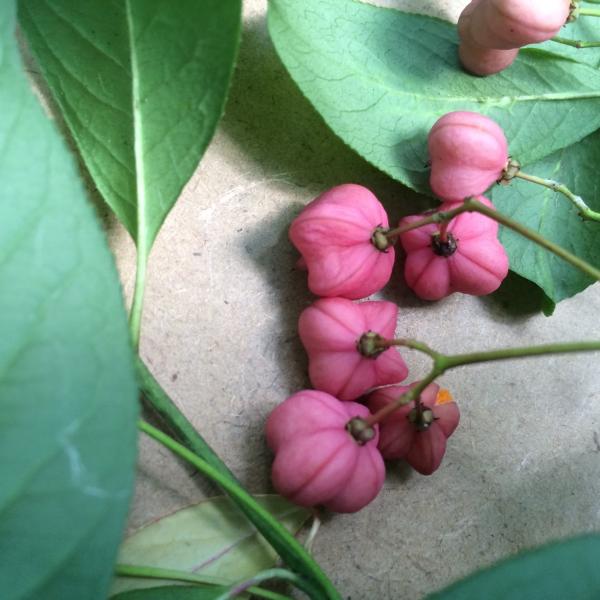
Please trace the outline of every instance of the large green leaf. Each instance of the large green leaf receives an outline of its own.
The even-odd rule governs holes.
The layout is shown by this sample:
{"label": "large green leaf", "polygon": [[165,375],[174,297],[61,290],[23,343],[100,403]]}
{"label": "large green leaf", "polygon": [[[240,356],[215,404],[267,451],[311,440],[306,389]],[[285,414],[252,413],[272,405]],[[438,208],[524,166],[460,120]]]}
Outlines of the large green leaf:
{"label": "large green leaf", "polygon": [[[219,578],[225,584],[232,584],[250,577],[261,571],[274,565],[277,559],[277,555],[228,497],[218,497],[180,510],[141,529],[125,540],[119,554],[118,563],[166,569],[174,569],[192,574]],[[310,515],[308,510],[294,505],[277,495],[254,496],[257,501],[293,533],[297,532]],[[157,579],[147,579],[118,577],[112,588],[113,593],[139,588],[157,586]]]}
{"label": "large green leaf", "polygon": [[492,77],[478,78],[464,73],[458,64],[456,26],[433,18],[365,4],[353,0],[269,0],[269,30],[281,59],[301,89],[334,131],[353,148],[373,164],[414,189],[426,191],[428,176],[426,141],[430,126],[445,112],[460,110],[475,111],[490,116],[504,128],[514,156],[526,164],[582,139],[600,126],[600,73],[594,68],[551,53],[533,49],[523,50],[512,67]]}
{"label": "large green leaf", "polygon": [[600,597],[600,535],[590,535],[564,542],[552,544],[503,562],[486,570],[477,573],[443,591],[429,596],[431,600],[594,600]]}
{"label": "large green leaf", "polygon": [[136,448],[137,394],[125,315],[116,270],[93,211],[88,205],[72,159],[54,127],[43,114],[23,75],[15,38],[15,2],[0,1],[0,87],[3,107],[0,113],[0,449],[2,480],[0,488],[0,586],[2,599],[105,599],[132,489]]}
{"label": "large green leaf", "polygon": [[240,26],[241,0],[180,0],[175,4],[169,0],[90,0],[82,3],[69,0],[20,0],[20,21],[28,41],[90,173],[100,192],[137,242],[139,252],[147,255],[160,226],[195,168],[211,137],[222,112],[237,49]]}
{"label": "large green leaf", "polygon": [[[577,209],[562,195],[543,187],[519,180],[513,180],[509,186],[494,186],[491,196],[498,209],[542,234],[595,266],[600,267],[600,222],[583,221],[578,215]],[[540,286],[551,300],[558,302],[579,292],[592,283],[591,279],[559,258],[510,230],[502,228],[501,239],[509,255],[511,269]],[[600,132],[596,132],[579,143],[559,151],[527,167],[527,172],[542,177],[559,181],[581,196],[592,209],[600,212],[600,180],[597,175],[600,162]]]}

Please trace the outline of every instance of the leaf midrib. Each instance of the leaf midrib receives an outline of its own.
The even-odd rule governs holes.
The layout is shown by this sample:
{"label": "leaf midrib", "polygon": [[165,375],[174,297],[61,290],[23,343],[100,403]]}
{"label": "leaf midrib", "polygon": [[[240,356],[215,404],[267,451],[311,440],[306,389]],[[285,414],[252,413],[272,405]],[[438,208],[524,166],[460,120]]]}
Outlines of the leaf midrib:
{"label": "leaf midrib", "polygon": [[136,235],[137,251],[140,256],[146,257],[148,253],[146,230],[146,202],[145,169],[143,157],[142,117],[140,107],[140,83],[138,63],[135,48],[133,21],[131,10],[131,0],[125,0],[125,11],[127,22],[132,85],[131,93],[133,129],[136,200],[137,213],[136,226]]}

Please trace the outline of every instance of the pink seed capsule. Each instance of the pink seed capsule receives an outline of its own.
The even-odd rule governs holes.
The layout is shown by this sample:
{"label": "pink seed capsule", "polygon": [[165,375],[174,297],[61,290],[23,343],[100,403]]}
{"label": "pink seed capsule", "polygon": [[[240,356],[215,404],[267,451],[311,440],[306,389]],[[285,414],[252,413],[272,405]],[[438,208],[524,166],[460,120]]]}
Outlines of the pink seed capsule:
{"label": "pink seed capsule", "polygon": [[364,440],[358,442],[346,427],[352,419],[369,417],[369,410],[361,404],[340,401],[327,393],[306,389],[291,396],[274,410],[268,418],[266,426],[267,442],[276,455],[272,471],[273,484],[278,493],[295,503],[304,506],[324,505],[328,509],[338,512],[356,512],[373,500],[382,488],[385,475],[385,467],[377,445],[379,433],[377,425],[365,431]]}
{"label": "pink seed capsule", "polygon": [[462,38],[484,47],[505,50],[519,48],[526,45],[543,42],[555,36],[569,18],[571,0],[474,0],[465,9],[459,19],[459,32]]}
{"label": "pink seed capsule", "polygon": [[[440,389],[437,384],[429,384],[421,394],[423,409],[422,413],[418,415],[414,402],[405,405],[386,418],[380,425],[379,449],[385,459],[404,459],[416,470],[424,475],[431,475],[440,465],[446,450],[446,442],[458,425],[460,416],[458,407],[447,390]],[[392,386],[375,391],[369,396],[368,403],[370,410],[374,413],[409,391],[412,386]]]}
{"label": "pink seed capsule", "polygon": [[430,184],[434,193],[444,200],[457,201],[482,193],[501,177],[508,160],[508,146],[506,138],[500,126],[492,120],[478,113],[468,112],[451,112],[440,118],[433,126],[429,133],[428,144],[431,166]]}
{"label": "pink seed capsule", "polygon": [[383,288],[390,278],[395,256],[394,248],[389,244],[382,231],[388,228],[388,218],[382,205],[367,188],[352,184],[345,184],[333,188],[322,194],[308,205],[292,223],[289,232],[290,240],[302,255],[304,264],[308,270],[308,287],[317,296],[357,299],[366,297]]}
{"label": "pink seed capsule", "polygon": [[459,51],[459,58],[464,68],[470,73],[481,76],[485,76],[500,72],[512,64],[518,55],[519,48],[507,49],[501,49],[491,48],[486,44],[477,43],[471,33],[471,17],[476,8],[480,5],[482,0],[473,0],[463,11],[460,16],[457,26],[460,40]]}
{"label": "pink seed capsule", "polygon": [[480,76],[485,76],[494,74],[500,72],[510,66],[514,61],[518,54],[518,49],[502,50],[485,48],[474,43],[462,39],[459,48],[459,57],[462,65],[469,73]]}
{"label": "pink seed capsule", "polygon": [[[435,224],[417,228],[400,235],[400,241],[406,253],[404,273],[407,284],[420,297],[427,300],[438,300],[455,292],[460,292],[477,296],[489,294],[498,288],[508,273],[508,258],[502,245],[497,238],[498,226],[497,222],[479,213],[461,213],[447,224],[447,238],[445,242],[441,239],[440,226]],[[400,221],[401,226],[421,219],[423,215],[407,216]],[[457,203],[445,203],[440,206],[439,211],[446,211],[456,207]],[[493,204],[483,196],[477,196],[476,200],[492,208]]]}
{"label": "pink seed capsule", "polygon": [[372,301],[357,303],[341,298],[326,298],[319,300],[302,312],[299,321],[299,332],[301,340],[309,356],[309,376],[313,386],[343,400],[355,400],[372,387],[404,381],[409,371],[396,348],[378,349],[368,347],[375,334],[387,339],[394,338],[398,308],[394,303],[383,301]]}

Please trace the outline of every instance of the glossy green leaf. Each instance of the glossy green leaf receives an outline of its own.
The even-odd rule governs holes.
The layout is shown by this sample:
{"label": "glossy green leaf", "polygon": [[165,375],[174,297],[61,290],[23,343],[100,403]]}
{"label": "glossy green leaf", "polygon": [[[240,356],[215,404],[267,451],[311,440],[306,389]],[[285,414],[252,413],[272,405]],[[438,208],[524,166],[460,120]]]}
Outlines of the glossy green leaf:
{"label": "glossy green leaf", "polygon": [[444,590],[429,597],[430,600],[592,600],[600,598],[600,535],[590,535],[563,542],[552,544],[504,561],[488,569],[476,573]]}
{"label": "glossy green leaf", "polygon": [[111,600],[215,600],[229,588],[226,586],[213,586],[207,587],[193,586],[161,586],[151,588],[141,589],[120,593],[111,597]]}
{"label": "glossy green leaf", "polygon": [[15,2],[6,0],[0,3],[0,85],[2,104],[0,115],[0,335],[0,448],[2,479],[0,487],[0,585],[2,599],[105,599],[132,489],[136,451],[137,393],[125,314],[116,270],[92,208],[88,204],[71,155],[37,102],[22,71],[15,36]]}
{"label": "glossy green leaf", "polygon": [[335,133],[371,163],[412,188],[428,191],[428,173],[426,143],[429,128],[444,113],[459,110],[476,111],[491,117],[503,127],[510,144],[511,153],[525,165],[584,138],[600,126],[600,72],[592,67],[540,50],[523,50],[512,67],[492,77],[478,78],[464,73],[458,64],[456,27],[438,19],[365,4],[352,0],[269,0],[269,31],[282,61],[298,85]]}
{"label": "glossy green leaf", "polygon": [[[235,583],[274,565],[278,556],[229,498],[217,497],[178,511],[146,526],[127,538],[120,549],[118,563],[168,569],[175,569],[197,575],[221,579],[226,585]],[[310,512],[275,495],[255,496],[261,506],[266,509],[294,534],[310,516]],[[120,577],[115,580],[112,593],[139,588],[156,586],[157,579],[126,578]]]}
{"label": "glossy green leaf", "polygon": [[[600,268],[600,222],[581,221],[576,209],[564,196],[543,187],[519,180],[513,180],[509,186],[494,186],[491,196],[498,209],[567,249],[595,266]],[[581,291],[594,281],[569,264],[505,227],[501,232],[501,240],[509,255],[511,269],[540,286],[552,301],[558,302]],[[600,212],[600,180],[597,175],[600,162],[600,132],[596,132],[579,143],[559,151],[527,167],[526,171],[531,174],[561,182],[583,198],[592,209]]]}
{"label": "glossy green leaf", "polygon": [[88,169],[99,191],[137,242],[139,252],[147,255],[160,226],[193,172],[211,137],[222,112],[237,49],[240,27],[241,0],[180,0],[175,4],[169,0],[119,0],[75,2],[71,0],[20,0],[20,21],[30,45]]}

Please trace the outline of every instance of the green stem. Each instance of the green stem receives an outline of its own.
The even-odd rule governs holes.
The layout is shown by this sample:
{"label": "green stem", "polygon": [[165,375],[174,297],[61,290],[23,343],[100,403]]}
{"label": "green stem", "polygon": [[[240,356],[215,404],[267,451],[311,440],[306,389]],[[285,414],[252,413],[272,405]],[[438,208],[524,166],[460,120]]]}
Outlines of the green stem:
{"label": "green stem", "polygon": [[[115,575],[122,577],[127,577],[166,580],[191,583],[202,586],[227,586],[228,582],[221,578],[208,576],[202,576],[178,570],[125,564],[117,564],[115,567]],[[256,596],[273,600],[289,600],[285,596],[257,587],[251,587],[247,590]]]}
{"label": "green stem", "polygon": [[412,402],[417,402],[425,388],[437,378],[441,373],[436,369],[434,361],[434,367],[427,376],[416,384],[407,392],[394,401],[388,404],[375,413],[364,419],[365,423],[370,427],[386,419],[387,417],[400,408]]}
{"label": "green stem", "polygon": [[386,232],[386,237],[394,237],[406,232],[429,224],[446,222],[465,212],[477,212],[490,218],[515,231],[558,256],[592,278],[600,281],[600,270],[554,243],[548,240],[536,232],[496,210],[490,208],[473,198],[467,198],[462,205],[449,211],[433,213],[421,219]]}
{"label": "green stem", "polygon": [[298,576],[291,572],[284,569],[275,568],[263,571],[244,581],[234,585],[228,590],[219,596],[214,600],[229,600],[247,591],[255,590],[254,586],[264,581],[275,579],[287,581],[300,588],[300,583]]}
{"label": "green stem", "polygon": [[125,564],[117,564],[115,567],[115,575],[122,577],[126,577],[167,580],[192,583],[200,585],[213,586],[225,586],[229,583],[222,578],[209,576],[203,576],[179,570],[160,568],[155,567]]}
{"label": "green stem", "polygon": [[462,205],[449,211],[442,211],[434,212],[420,220],[409,223],[387,231],[386,230],[385,235],[388,239],[396,237],[407,232],[430,224],[439,223],[443,223],[449,221],[460,214],[468,210]]}
{"label": "green stem", "polygon": [[160,419],[171,432],[177,440],[194,453],[217,469],[225,476],[239,484],[238,480],[221,459],[207,443],[159,384],[140,357],[136,358],[136,366],[140,387],[147,404],[152,411],[157,414]]}
{"label": "green stem", "polygon": [[600,213],[596,212],[589,208],[582,198],[569,190],[566,186],[555,181],[542,178],[524,173],[522,171],[518,171],[513,176],[535,184],[540,185],[565,196],[577,209],[580,216],[586,220],[600,221]]}
{"label": "green stem", "polygon": [[586,8],[579,8],[577,12],[578,16],[589,16],[600,17],[600,9]]}
{"label": "green stem", "polygon": [[551,41],[579,49],[592,48],[596,47],[600,47],[600,41],[592,41],[594,42],[586,41],[582,41],[565,38],[558,36],[554,36],[556,37],[551,38]]}
{"label": "green stem", "polygon": [[133,346],[135,351],[139,350],[139,345],[142,313],[144,298],[147,263],[148,255],[144,248],[138,247],[137,251],[135,284],[133,298],[130,313],[130,330]]}
{"label": "green stem", "polygon": [[425,344],[412,340],[384,340],[385,346],[404,346],[424,352],[433,358],[433,367],[427,376],[395,401],[388,404],[365,420],[368,427],[378,423],[403,406],[417,400],[425,388],[437,378],[450,369],[462,366],[479,363],[520,358],[569,353],[600,351],[600,341],[577,342],[550,344],[517,348],[512,348],[453,355],[446,355],[435,351]]}
{"label": "green stem", "polygon": [[564,354],[568,353],[600,351],[600,341],[592,341],[588,342],[579,342],[550,344],[520,348],[512,348],[481,352],[470,353],[454,355],[443,355],[440,365],[444,371],[448,369],[460,366],[484,362],[504,360],[553,354]]}
{"label": "green stem", "polygon": [[376,346],[386,348],[393,346],[401,346],[416,350],[426,354],[435,360],[441,355],[426,344],[413,339],[402,338],[390,340],[382,338],[376,341]]}
{"label": "green stem", "polygon": [[163,445],[175,454],[192,465],[207,477],[219,485],[232,499],[278,553],[291,569],[305,576],[298,578],[298,586],[314,600],[341,600],[339,593],[323,573],[319,566],[297,540],[264,508],[243,488],[216,468],[164,433],[144,421],[140,421],[138,425],[139,429]]}
{"label": "green stem", "polygon": [[555,254],[593,279],[600,281],[600,270],[554,243],[548,240],[533,230],[527,227],[495,210],[490,208],[479,202],[471,198],[464,201],[465,211],[476,212],[483,214],[520,234]]}

